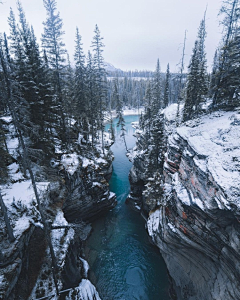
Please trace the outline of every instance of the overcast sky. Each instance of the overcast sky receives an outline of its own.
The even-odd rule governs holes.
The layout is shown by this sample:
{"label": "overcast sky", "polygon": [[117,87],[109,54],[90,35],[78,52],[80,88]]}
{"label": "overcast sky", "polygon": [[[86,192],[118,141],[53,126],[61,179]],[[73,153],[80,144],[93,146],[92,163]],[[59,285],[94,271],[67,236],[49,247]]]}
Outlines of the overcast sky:
{"label": "overcast sky", "polygon": [[[105,46],[103,56],[106,61],[123,70],[141,70],[145,69],[150,70],[155,70],[157,60],[159,57],[162,71],[165,71],[168,61],[172,72],[177,70],[177,65],[181,58],[182,49],[185,29],[187,30],[187,37],[185,65],[188,65],[194,42],[197,36],[198,28],[207,6],[207,14],[206,18],[207,32],[206,46],[208,65],[211,66],[214,53],[221,37],[221,28],[219,25],[218,13],[223,0],[57,0],[57,7],[64,24],[66,46],[72,58],[74,50],[75,29],[78,25],[82,38],[85,54],[90,48],[91,42],[94,32],[95,24],[98,24]],[[43,30],[42,22],[46,19],[46,15],[42,0],[21,0],[28,22],[33,25],[36,34],[39,41]],[[7,19],[9,15],[9,8],[12,7],[17,17],[16,0],[2,0],[3,4],[0,7],[0,32],[9,31],[8,26]]]}

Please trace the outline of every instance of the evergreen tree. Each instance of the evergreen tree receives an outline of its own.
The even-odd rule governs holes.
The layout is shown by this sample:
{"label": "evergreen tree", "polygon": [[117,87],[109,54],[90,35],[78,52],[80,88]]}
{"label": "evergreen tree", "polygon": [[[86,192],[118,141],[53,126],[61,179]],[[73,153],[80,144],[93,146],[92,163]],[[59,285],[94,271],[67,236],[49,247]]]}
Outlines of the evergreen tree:
{"label": "evergreen tree", "polygon": [[90,130],[91,136],[92,146],[93,148],[96,142],[97,132],[97,124],[98,110],[98,106],[96,90],[96,83],[95,68],[93,63],[93,59],[91,54],[89,50],[87,58],[86,75],[86,100],[88,104],[87,113],[90,125]]}
{"label": "evergreen tree", "polygon": [[75,75],[74,92],[75,112],[75,116],[78,121],[79,127],[80,125],[80,130],[82,130],[84,134],[84,138],[87,139],[88,131],[88,114],[86,92],[86,77],[85,56],[82,47],[81,36],[79,33],[78,27],[76,30],[75,51],[74,57],[75,63]]}
{"label": "evergreen tree", "polygon": [[156,207],[160,205],[161,198],[163,197],[164,193],[164,188],[163,177],[159,172],[155,172],[153,175],[153,177],[148,178],[148,181],[146,185],[145,186],[145,190],[143,191],[143,195],[145,198],[146,203],[149,207],[150,210],[154,210]]}
{"label": "evergreen tree", "polygon": [[239,49],[240,39],[240,30],[236,32],[236,33],[233,39],[229,43],[227,48],[225,51],[225,64],[224,68],[221,73],[221,77],[222,79],[221,84],[218,88],[218,107],[228,109],[232,109],[240,105],[240,53]]}
{"label": "evergreen tree", "polygon": [[[1,118],[0,120],[0,158],[1,156],[0,163],[0,183],[5,183],[8,178],[8,164],[10,164],[11,160],[10,155],[9,155],[7,146],[5,132],[3,126]],[[2,114],[0,112],[0,118]]]}
{"label": "evergreen tree", "polygon": [[52,82],[54,90],[56,107],[58,108],[60,119],[59,129],[61,138],[64,143],[66,142],[66,115],[65,117],[66,103],[63,97],[64,83],[65,56],[66,54],[65,45],[63,42],[63,37],[64,33],[63,29],[63,23],[59,13],[57,11],[56,4],[56,0],[43,0],[44,5],[47,14],[47,18],[45,22],[43,22],[44,28],[44,34],[42,34],[42,45],[46,52],[48,60],[49,67],[51,68],[53,76],[52,77]]}
{"label": "evergreen tree", "polygon": [[[18,1],[19,20],[20,24],[18,32],[16,29],[16,25],[14,15],[10,14],[9,22],[11,31],[11,41],[14,46],[16,40],[17,42],[17,47],[12,48],[17,50],[15,52],[16,63],[14,64],[8,59],[10,67],[15,70],[15,79],[18,83],[19,89],[21,92],[21,96],[24,100],[26,104],[26,110],[29,117],[24,130],[22,130],[23,134],[29,138],[27,144],[30,157],[36,161],[42,160],[51,153],[52,155],[52,144],[49,132],[49,113],[51,110],[50,90],[49,83],[45,77],[44,67],[43,62],[40,56],[39,47],[37,43],[33,28],[29,28],[21,3]],[[5,40],[6,57],[8,57],[8,52],[7,41]],[[52,129],[55,124],[51,124]],[[20,64],[21,68],[18,67]]]}
{"label": "evergreen tree", "polygon": [[210,97],[213,97],[214,93],[214,89],[216,88],[217,80],[217,74],[219,70],[219,55],[218,48],[215,52],[214,56],[212,69],[210,81],[209,93]]}
{"label": "evergreen tree", "polygon": [[120,135],[123,139],[125,145],[126,151],[128,150],[127,147],[125,136],[126,132],[125,125],[125,121],[123,115],[123,104],[119,96],[118,89],[118,82],[117,77],[114,81],[114,87],[113,98],[115,99],[116,105],[116,116],[118,120],[117,125],[118,128],[120,126],[121,133]]}
{"label": "evergreen tree", "polygon": [[146,173],[148,177],[151,177],[153,173],[157,171],[161,174],[163,174],[164,154],[165,150],[166,140],[164,125],[165,123],[163,114],[159,114],[154,118],[150,134],[150,143],[148,147],[148,164],[146,167]]}
{"label": "evergreen tree", "polygon": [[183,86],[182,82],[183,78],[184,64],[185,53],[186,41],[186,31],[185,29],[184,39],[182,55],[181,62],[180,72],[179,76],[179,80],[177,80],[177,93],[175,93],[177,101],[177,108],[176,121],[176,125],[178,126],[180,122],[180,103],[182,99],[182,94]]}
{"label": "evergreen tree", "polygon": [[96,96],[98,100],[98,120],[97,118],[98,124],[98,128],[101,132],[101,137],[103,155],[104,153],[104,111],[106,111],[107,86],[106,85],[106,73],[103,56],[102,55],[104,45],[102,41],[103,39],[100,34],[100,31],[97,25],[96,26],[94,32],[95,34],[93,38],[92,45],[94,55],[93,58],[94,66],[95,70],[96,90]]}
{"label": "evergreen tree", "polygon": [[204,44],[206,35],[205,26],[205,18],[201,21],[198,33],[198,38],[195,42],[195,44],[189,67],[189,72],[187,80],[186,96],[184,108],[183,113],[183,121],[188,120],[198,115],[201,109],[201,104],[205,101],[205,97],[208,91],[207,74],[206,57]]}
{"label": "evergreen tree", "polygon": [[148,83],[145,96],[144,98],[145,100],[144,115],[143,120],[144,128],[146,132],[146,138],[148,142],[150,137],[150,133],[152,122],[153,117],[152,104],[152,92],[151,83],[149,80]]}
{"label": "evergreen tree", "polygon": [[169,63],[167,66],[166,77],[165,82],[164,97],[163,101],[164,107],[164,108],[168,106],[170,101],[170,78]]}
{"label": "evergreen tree", "polygon": [[214,95],[213,96],[213,108],[217,108],[220,106],[225,106],[224,100],[222,96],[223,94],[221,88],[224,83],[226,77],[227,69],[226,63],[227,64],[229,63],[228,58],[229,53],[228,49],[230,41],[232,40],[235,34],[236,30],[238,30],[239,10],[239,0],[225,0],[220,10],[220,14],[223,14],[223,22],[222,20],[223,28],[223,32],[224,32],[222,44],[224,46],[220,49],[220,53],[219,55],[220,59],[219,64],[218,71],[215,77],[216,84],[213,88]]}
{"label": "evergreen tree", "polygon": [[152,91],[153,99],[153,113],[155,116],[162,107],[163,107],[161,91],[161,78],[160,63],[158,58],[157,62],[156,69],[154,74]]}
{"label": "evergreen tree", "polygon": [[195,111],[196,98],[197,100],[198,98],[198,83],[199,67],[200,63],[198,53],[198,41],[195,41],[195,44],[189,67],[188,79],[187,83],[186,96],[183,113],[183,121],[189,120],[189,119],[193,118]]}

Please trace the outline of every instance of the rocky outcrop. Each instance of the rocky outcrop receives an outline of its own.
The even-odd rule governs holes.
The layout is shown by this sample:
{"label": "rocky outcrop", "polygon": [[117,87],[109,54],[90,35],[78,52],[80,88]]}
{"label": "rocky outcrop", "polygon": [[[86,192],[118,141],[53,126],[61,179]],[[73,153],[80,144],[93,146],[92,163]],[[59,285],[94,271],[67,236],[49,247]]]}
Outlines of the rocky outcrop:
{"label": "rocky outcrop", "polygon": [[81,149],[81,155],[74,153],[62,155],[61,161],[52,161],[53,171],[51,175],[54,180],[53,182],[38,182],[37,186],[44,210],[51,229],[51,238],[58,268],[55,272],[59,291],[68,290],[57,297],[53,274],[52,262],[47,240],[35,200],[30,180],[24,179],[16,164],[10,167],[14,175],[14,184],[3,187],[3,198],[7,208],[15,238],[14,242],[9,243],[3,216],[0,211],[1,234],[0,239],[0,298],[8,300],[17,299],[36,299],[49,296],[59,299],[79,299],[77,295],[83,299],[100,299],[95,288],[88,279],[88,265],[84,258],[83,244],[91,232],[91,226],[89,222],[93,220],[116,205],[116,195],[110,192],[108,181],[111,176],[113,155],[106,149],[104,157],[97,149],[94,153]]}
{"label": "rocky outcrop", "polygon": [[240,277],[240,200],[240,116],[239,111],[233,112],[219,112],[191,121],[180,127],[169,136],[168,145],[164,167],[165,189],[165,194],[157,208],[150,212],[147,224],[149,233],[154,243],[158,246],[165,261],[175,289],[175,299],[207,300],[211,299],[216,300],[240,299],[239,281]]}
{"label": "rocky outcrop", "polygon": [[129,176],[130,188],[130,192],[125,202],[135,210],[143,212],[143,213],[148,215],[149,209],[145,202],[143,198],[142,193],[144,189],[144,185],[146,184],[147,180],[145,172],[146,168],[146,156],[147,142],[145,137],[141,130],[136,130],[135,135],[137,138],[136,145],[131,152],[128,153],[128,157],[131,162],[133,162],[133,165],[130,171]]}
{"label": "rocky outcrop", "polygon": [[66,167],[64,177],[68,193],[66,200],[63,206],[64,215],[69,222],[90,221],[113,208],[117,204],[115,194],[109,191],[109,187],[108,180],[110,179],[112,172],[112,163],[113,157],[110,151],[103,159],[102,157],[89,159],[80,157],[78,158],[79,164],[76,170],[73,174],[69,174],[68,170]]}

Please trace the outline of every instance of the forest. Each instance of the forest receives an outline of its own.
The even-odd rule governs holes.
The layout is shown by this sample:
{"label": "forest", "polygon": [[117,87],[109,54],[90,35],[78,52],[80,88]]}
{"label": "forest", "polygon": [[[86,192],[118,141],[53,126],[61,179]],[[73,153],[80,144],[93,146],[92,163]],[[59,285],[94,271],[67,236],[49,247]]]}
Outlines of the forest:
{"label": "forest", "polygon": [[[206,16],[201,20],[189,63],[185,72],[185,39],[178,73],[172,73],[169,63],[165,72],[161,70],[160,59],[156,58],[155,71],[132,71],[126,72],[119,70],[107,72],[104,57],[104,42],[99,28],[96,24],[92,39],[91,50],[84,54],[80,29],[76,27],[74,64],[70,58],[64,43],[64,25],[57,8],[57,0],[42,0],[47,14],[40,44],[35,36],[34,29],[27,21],[21,2],[17,1],[17,14],[11,9],[8,18],[10,36],[0,32],[0,188],[0,202],[9,240],[13,241],[14,237],[1,192],[1,186],[13,183],[9,170],[10,164],[17,163],[23,176],[19,181],[31,180],[42,221],[44,225],[54,267],[57,268],[49,234],[49,227],[44,209],[41,203],[36,185],[37,182],[58,180],[60,171],[55,169],[55,164],[60,161],[62,155],[78,151],[82,156],[93,155],[104,158],[108,156],[109,145],[106,141],[105,122],[113,123],[113,115],[117,117],[123,139],[125,134],[125,127],[123,113],[126,108],[143,108],[139,123],[140,127],[144,132],[146,146],[144,150],[148,159],[145,171],[147,180],[143,193],[150,211],[156,209],[164,192],[164,156],[166,151],[167,139],[166,121],[163,115],[164,109],[174,103],[178,109],[174,124],[176,128],[204,115],[221,110],[230,111],[239,107],[240,89],[240,69],[239,56],[240,50],[239,4],[237,0],[225,1],[221,9],[223,34],[220,46],[216,49],[211,73],[207,68],[205,42],[207,34],[206,29]],[[112,126],[108,133],[112,144],[114,141],[114,132]],[[9,140],[16,141],[9,144]]]}

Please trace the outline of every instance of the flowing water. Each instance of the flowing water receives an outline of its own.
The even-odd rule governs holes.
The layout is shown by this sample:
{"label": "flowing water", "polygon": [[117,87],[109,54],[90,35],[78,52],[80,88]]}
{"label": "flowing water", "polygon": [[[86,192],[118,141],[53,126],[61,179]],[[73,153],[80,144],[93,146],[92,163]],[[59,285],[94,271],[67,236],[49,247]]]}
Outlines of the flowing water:
{"label": "flowing water", "polygon": [[[113,164],[113,172],[110,184],[110,190],[116,193],[118,202],[117,206],[105,216],[93,223],[93,232],[86,245],[90,267],[90,279],[96,286],[102,300],[169,300],[168,291],[169,285],[166,267],[158,249],[150,243],[145,227],[145,223],[142,217],[125,204],[125,200],[129,192],[130,188],[128,177],[129,172],[132,165],[125,156],[125,146],[115,123],[116,141],[112,148],[115,158]],[[136,142],[133,136],[134,130],[130,123],[138,120],[138,116],[126,116],[126,140],[128,148],[132,148]]]}

